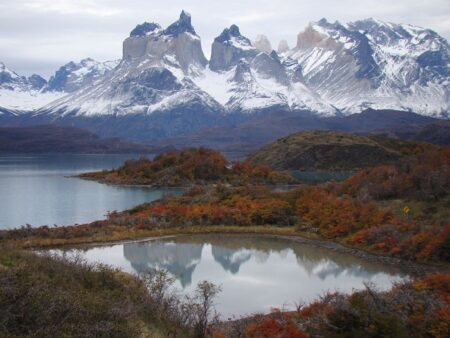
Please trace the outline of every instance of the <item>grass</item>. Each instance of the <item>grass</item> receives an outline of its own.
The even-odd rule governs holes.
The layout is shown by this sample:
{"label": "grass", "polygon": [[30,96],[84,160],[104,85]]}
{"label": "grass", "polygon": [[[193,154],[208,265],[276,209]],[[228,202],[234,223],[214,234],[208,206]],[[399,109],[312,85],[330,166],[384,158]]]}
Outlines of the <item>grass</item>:
{"label": "grass", "polygon": [[137,278],[102,265],[91,265],[81,261],[70,261],[62,258],[19,251],[0,249],[0,337],[125,337],[161,337],[170,324],[156,321],[156,316],[149,311],[151,302],[143,283]]}
{"label": "grass", "polygon": [[13,248],[28,249],[56,247],[68,245],[103,243],[114,242],[128,240],[137,240],[147,238],[183,234],[197,234],[220,233],[237,233],[260,234],[287,235],[299,235],[294,227],[255,226],[209,226],[175,227],[151,230],[141,230],[134,228],[130,228],[126,226],[106,225],[104,233],[97,233],[86,236],[61,238],[60,236],[55,238],[46,236],[34,235],[29,237],[8,239],[3,239],[3,246]]}

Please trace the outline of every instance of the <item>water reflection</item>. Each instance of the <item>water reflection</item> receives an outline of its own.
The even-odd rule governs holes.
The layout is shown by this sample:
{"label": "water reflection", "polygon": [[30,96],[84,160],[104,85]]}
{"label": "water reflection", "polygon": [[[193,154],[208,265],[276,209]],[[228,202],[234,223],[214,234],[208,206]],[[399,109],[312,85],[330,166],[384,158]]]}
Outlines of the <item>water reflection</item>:
{"label": "water reflection", "polygon": [[192,276],[197,266],[202,260],[202,255],[207,256],[209,251],[214,261],[221,266],[224,272],[228,272],[234,275],[238,274],[241,266],[253,258],[255,264],[264,265],[273,254],[281,259],[285,259],[289,256],[294,256],[297,266],[304,271],[307,276],[325,280],[331,276],[335,278],[344,275],[367,280],[381,271],[395,275],[398,271],[394,268],[375,263],[369,263],[350,255],[334,252],[327,249],[308,245],[302,245],[281,239],[263,237],[235,236],[200,235],[196,236],[180,236],[175,238],[142,242],[127,243],[123,245],[123,255],[136,273],[142,273],[156,269],[165,269],[178,279],[183,288],[190,286],[193,280]]}
{"label": "water reflection", "polygon": [[196,244],[189,244],[181,243],[177,244],[172,241],[157,241],[153,242],[124,244],[123,249],[124,258],[129,261],[136,273],[143,273],[157,269],[165,269],[173,275],[179,280],[182,287],[186,287],[192,283],[192,274],[195,268],[200,261],[202,250],[202,245]]}
{"label": "water reflection", "polygon": [[366,261],[353,256],[290,241],[262,236],[222,235],[197,235],[195,236],[181,236],[142,242],[133,242],[108,246],[91,247],[69,251],[69,254],[80,254],[91,262],[99,262],[115,266],[130,273],[142,273],[150,270],[163,268],[170,272],[176,279],[175,287],[182,293],[188,294],[193,292],[198,282],[208,280],[222,287],[222,291],[217,300],[217,310],[225,316],[242,315],[259,311],[267,312],[273,307],[292,307],[294,301],[310,302],[327,291],[335,291],[350,292],[354,289],[363,289],[365,281],[373,284],[380,289],[387,289],[395,282],[407,277],[397,269]]}

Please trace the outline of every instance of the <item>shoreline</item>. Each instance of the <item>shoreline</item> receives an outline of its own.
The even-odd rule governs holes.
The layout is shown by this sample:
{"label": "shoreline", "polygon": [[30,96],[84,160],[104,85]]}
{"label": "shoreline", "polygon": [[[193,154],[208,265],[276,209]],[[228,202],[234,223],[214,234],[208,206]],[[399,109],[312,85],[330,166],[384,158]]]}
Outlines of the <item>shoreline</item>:
{"label": "shoreline", "polygon": [[297,243],[322,248],[339,253],[347,254],[370,262],[388,265],[397,269],[414,277],[421,277],[429,273],[450,271],[450,266],[440,264],[424,263],[406,260],[398,258],[374,254],[361,248],[350,247],[338,242],[316,238],[311,238],[296,232],[294,228],[282,228],[254,226],[249,228],[220,226],[210,226],[208,227],[174,228],[161,230],[147,231],[142,233],[129,236],[125,236],[121,239],[113,240],[87,240],[48,244],[41,243],[36,246],[31,246],[25,249],[30,250],[68,249],[82,247],[109,246],[133,242],[143,242],[179,236],[219,234],[226,235],[243,235],[267,237],[291,241]]}

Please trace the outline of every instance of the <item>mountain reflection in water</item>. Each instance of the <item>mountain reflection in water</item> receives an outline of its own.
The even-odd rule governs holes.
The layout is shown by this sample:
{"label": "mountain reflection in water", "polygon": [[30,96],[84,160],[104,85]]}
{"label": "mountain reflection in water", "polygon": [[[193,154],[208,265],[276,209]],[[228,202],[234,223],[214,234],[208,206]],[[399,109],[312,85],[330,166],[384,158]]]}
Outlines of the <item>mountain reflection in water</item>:
{"label": "mountain reflection in water", "polygon": [[183,236],[167,239],[127,243],[123,245],[123,255],[129,262],[136,273],[143,273],[157,269],[165,269],[178,279],[183,288],[192,285],[192,276],[197,266],[202,260],[202,256],[210,256],[221,266],[223,270],[234,275],[238,273],[241,266],[253,258],[255,263],[264,265],[272,254],[284,258],[290,255],[294,255],[299,268],[305,271],[308,276],[312,276],[324,280],[330,276],[337,277],[344,274],[358,278],[367,279],[380,271],[396,273],[395,269],[370,262],[370,264],[350,255],[338,253],[322,248],[307,245],[303,245],[280,239],[260,237],[224,236],[217,236],[206,235],[202,236]]}
{"label": "mountain reflection in water", "polygon": [[156,269],[165,269],[176,278],[174,290],[182,294],[192,294],[200,281],[207,280],[222,287],[222,292],[216,297],[216,309],[225,318],[260,312],[269,312],[272,307],[293,308],[295,302],[311,302],[325,292],[338,290],[344,292],[364,288],[364,283],[371,283],[381,290],[390,288],[393,282],[397,282],[407,277],[396,269],[348,255],[326,249],[298,243],[294,241],[263,236],[211,234],[212,235],[189,235],[138,242],[133,242],[82,248],[67,251],[53,250],[56,254],[79,255],[88,261],[108,264],[130,273],[144,273]]}

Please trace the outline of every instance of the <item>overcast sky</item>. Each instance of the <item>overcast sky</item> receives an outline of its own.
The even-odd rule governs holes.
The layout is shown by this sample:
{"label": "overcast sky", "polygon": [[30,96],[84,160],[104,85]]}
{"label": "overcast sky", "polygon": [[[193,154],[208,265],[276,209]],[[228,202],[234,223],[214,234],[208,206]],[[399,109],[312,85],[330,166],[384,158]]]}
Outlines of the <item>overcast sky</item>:
{"label": "overcast sky", "polygon": [[204,51],[208,58],[213,39],[226,27],[234,23],[240,27],[242,34],[252,39],[258,34],[266,34],[275,48],[281,39],[286,39],[292,47],[295,43],[296,35],[311,21],[317,21],[324,17],[331,21],[346,22],[371,17],[382,20],[399,23],[407,23],[433,29],[448,39],[450,38],[450,0],[196,0],[15,0],[0,0],[0,60],[6,63],[8,67],[24,75],[37,73],[47,77],[62,65],[72,60],[77,61],[88,56],[101,61],[121,58],[122,41],[136,25],[145,21],[156,22],[165,27],[177,19],[182,9],[187,10],[192,16],[193,26],[201,37]]}

